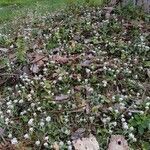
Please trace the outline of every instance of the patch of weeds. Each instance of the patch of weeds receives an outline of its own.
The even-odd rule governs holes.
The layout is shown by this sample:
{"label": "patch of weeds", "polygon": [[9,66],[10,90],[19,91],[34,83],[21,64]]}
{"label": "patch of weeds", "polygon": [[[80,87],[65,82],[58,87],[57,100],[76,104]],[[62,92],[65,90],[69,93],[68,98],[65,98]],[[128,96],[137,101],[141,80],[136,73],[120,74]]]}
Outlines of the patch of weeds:
{"label": "patch of weeds", "polygon": [[141,20],[145,20],[146,15],[145,14],[143,9],[139,6],[132,4],[132,2],[129,2],[129,3],[124,6],[123,6],[119,8],[118,8],[117,12],[118,10],[118,14],[119,14],[123,17],[128,18],[126,19]]}
{"label": "patch of weeds", "polygon": [[16,56],[19,63],[25,63],[26,59],[26,54],[27,50],[25,41],[24,40],[22,37],[19,37],[16,42],[16,48],[17,46],[16,51]]}

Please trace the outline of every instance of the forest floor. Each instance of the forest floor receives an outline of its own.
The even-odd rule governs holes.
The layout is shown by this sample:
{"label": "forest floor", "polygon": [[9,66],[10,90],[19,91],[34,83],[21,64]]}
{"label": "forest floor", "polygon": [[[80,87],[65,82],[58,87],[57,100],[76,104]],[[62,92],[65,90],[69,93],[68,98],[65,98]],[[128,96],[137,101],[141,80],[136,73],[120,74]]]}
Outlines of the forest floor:
{"label": "forest floor", "polygon": [[[77,150],[75,142],[78,138],[88,137],[92,134],[96,139],[95,145],[99,150],[107,149],[111,135],[121,135],[125,137],[131,149],[148,150],[149,146],[150,135],[150,56],[149,15],[147,15],[140,10],[130,6],[121,8],[111,7],[103,7],[75,6],[69,5],[66,9],[53,12],[40,13],[37,11],[28,10],[25,16],[17,16],[9,23],[3,25],[0,34],[0,134],[1,140],[0,149],[10,149],[14,150],[31,149],[37,149],[71,150],[74,146]],[[119,142],[118,146],[123,146]]]}

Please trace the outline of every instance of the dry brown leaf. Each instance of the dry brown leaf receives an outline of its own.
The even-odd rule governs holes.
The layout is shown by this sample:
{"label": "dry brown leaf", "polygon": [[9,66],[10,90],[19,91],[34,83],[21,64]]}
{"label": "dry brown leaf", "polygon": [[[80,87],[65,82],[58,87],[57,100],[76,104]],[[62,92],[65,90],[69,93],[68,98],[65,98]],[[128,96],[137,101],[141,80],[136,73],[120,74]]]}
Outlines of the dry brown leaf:
{"label": "dry brown leaf", "polygon": [[105,15],[106,19],[109,19],[111,15],[111,11],[112,12],[114,8],[112,7],[105,7],[104,9],[106,10],[106,14]]}
{"label": "dry brown leaf", "polygon": [[80,91],[84,88],[82,87],[84,86],[78,85],[74,87],[74,90],[79,91]]}
{"label": "dry brown leaf", "polygon": [[71,138],[72,140],[76,140],[80,138],[84,138],[83,137],[85,130],[84,128],[80,128],[78,129],[74,132],[72,133]]}
{"label": "dry brown leaf", "polygon": [[59,150],[59,145],[55,142],[53,145],[53,149],[55,150]]}
{"label": "dry brown leaf", "polygon": [[14,61],[16,60],[16,54],[14,53],[9,53],[8,56],[9,60]]}
{"label": "dry brown leaf", "polygon": [[128,144],[124,137],[125,136],[119,135],[112,135],[110,139],[110,144],[109,142],[108,150],[129,150]]}
{"label": "dry brown leaf", "polygon": [[30,144],[31,144],[29,140],[25,140],[25,141],[20,142],[16,145],[15,150],[27,150],[31,149]]}
{"label": "dry brown leaf", "polygon": [[38,73],[40,71],[39,67],[35,64],[32,64],[30,70],[34,73]]}
{"label": "dry brown leaf", "polygon": [[9,142],[5,141],[7,142],[1,142],[0,145],[0,150],[16,150],[16,147]]}
{"label": "dry brown leaf", "polygon": [[[35,58],[32,60],[32,63],[35,64],[35,63],[39,66],[43,66],[44,65],[44,61],[48,61],[48,58],[42,53],[35,53],[33,57]],[[31,57],[33,55],[32,53]]]}
{"label": "dry brown leaf", "polygon": [[86,60],[82,62],[81,65],[83,67],[89,67],[91,63],[91,61],[90,60]]}
{"label": "dry brown leaf", "polygon": [[91,134],[90,134],[88,138],[84,138],[75,140],[72,142],[75,149],[76,150],[99,150],[99,145],[95,137]]}
{"label": "dry brown leaf", "polygon": [[62,56],[56,55],[52,57],[52,60],[60,64],[64,64],[68,62],[69,60],[66,56]]}
{"label": "dry brown leaf", "polygon": [[22,71],[28,75],[31,73],[29,66],[25,65],[27,66],[24,66],[22,67]]}

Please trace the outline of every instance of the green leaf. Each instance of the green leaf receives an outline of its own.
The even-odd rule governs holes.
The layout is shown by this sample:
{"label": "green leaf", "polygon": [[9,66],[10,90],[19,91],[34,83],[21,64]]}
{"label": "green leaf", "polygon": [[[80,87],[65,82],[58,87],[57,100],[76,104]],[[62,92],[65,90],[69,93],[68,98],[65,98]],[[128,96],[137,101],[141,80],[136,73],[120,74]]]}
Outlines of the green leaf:
{"label": "green leaf", "polygon": [[148,150],[150,147],[150,143],[142,141],[142,149],[144,150]]}
{"label": "green leaf", "polygon": [[144,132],[144,130],[142,126],[138,126],[138,131],[141,136]]}
{"label": "green leaf", "polygon": [[150,61],[145,61],[144,64],[145,67],[150,67]]}
{"label": "green leaf", "polygon": [[22,116],[22,118],[24,122],[28,122],[28,117],[26,116]]}

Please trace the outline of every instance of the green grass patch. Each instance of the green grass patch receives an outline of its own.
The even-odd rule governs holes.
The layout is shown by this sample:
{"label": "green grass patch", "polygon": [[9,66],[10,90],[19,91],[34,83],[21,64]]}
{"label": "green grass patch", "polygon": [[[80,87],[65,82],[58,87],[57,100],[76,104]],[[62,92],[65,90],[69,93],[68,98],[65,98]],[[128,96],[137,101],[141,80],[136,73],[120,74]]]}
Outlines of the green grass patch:
{"label": "green grass patch", "polygon": [[80,4],[81,5],[86,4],[91,5],[93,6],[98,5],[98,6],[103,4],[106,0],[1,0],[0,3],[0,24],[5,23],[5,22],[13,20],[16,17],[20,16],[24,16],[26,15],[26,11],[29,10],[37,11],[39,13],[45,13],[47,11],[52,11],[63,8],[68,5]]}

